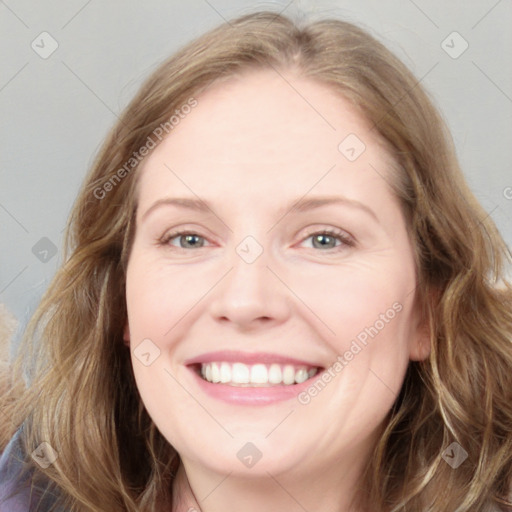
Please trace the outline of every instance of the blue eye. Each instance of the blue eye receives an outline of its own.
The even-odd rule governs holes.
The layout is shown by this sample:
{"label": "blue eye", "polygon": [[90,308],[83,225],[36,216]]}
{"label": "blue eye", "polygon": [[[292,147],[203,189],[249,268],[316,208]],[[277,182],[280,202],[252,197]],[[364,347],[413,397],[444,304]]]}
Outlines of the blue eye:
{"label": "blue eye", "polygon": [[[317,248],[328,249],[335,249],[338,247],[345,245],[353,245],[350,239],[343,233],[331,230],[327,230],[325,231],[321,231],[308,236],[305,240],[312,238],[313,240],[313,247]],[[336,245],[336,241],[340,241],[340,245]],[[334,242],[334,245],[331,243]]]}
{"label": "blue eye", "polygon": [[[318,248],[336,249],[337,250],[346,246],[352,246],[355,244],[353,242],[347,235],[340,231],[334,230],[329,230],[331,229],[313,233],[308,236],[305,240],[312,238],[313,240],[313,247]],[[338,241],[341,243],[338,245],[331,245],[331,242],[337,243],[335,242]]]}
{"label": "blue eye", "polygon": [[[204,237],[191,232],[182,231],[169,234],[161,241],[163,245],[174,245],[169,243],[175,238],[180,240],[180,244],[179,248],[185,249],[192,248],[203,247],[203,244],[200,244],[196,241],[199,239],[205,240]],[[185,241],[181,244],[181,240]]]}
{"label": "blue eye", "polygon": [[[332,229],[319,231],[313,232],[302,240],[313,239],[313,248],[324,250],[325,252],[331,250],[341,250],[347,247],[351,247],[355,245],[353,240],[347,235],[344,232]],[[193,232],[185,231],[177,231],[165,235],[157,244],[164,246],[170,246],[179,249],[198,249],[204,247],[204,242],[206,238]],[[178,240],[179,246],[171,243],[174,239]],[[341,242],[336,246],[336,241]]]}

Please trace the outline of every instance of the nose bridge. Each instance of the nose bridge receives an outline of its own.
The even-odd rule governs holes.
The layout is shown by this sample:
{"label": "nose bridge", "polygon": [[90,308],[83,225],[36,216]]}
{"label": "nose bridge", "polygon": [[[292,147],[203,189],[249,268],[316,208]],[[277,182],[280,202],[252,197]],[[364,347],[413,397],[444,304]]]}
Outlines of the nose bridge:
{"label": "nose bridge", "polygon": [[236,323],[249,323],[260,318],[271,319],[283,319],[286,315],[288,304],[286,296],[286,288],[276,277],[270,268],[275,267],[271,253],[268,247],[269,238],[260,241],[263,235],[257,235],[259,239],[252,235],[246,235],[235,247],[229,259],[230,270],[225,276],[222,283],[217,292],[212,307],[212,313],[217,317],[225,317]]}

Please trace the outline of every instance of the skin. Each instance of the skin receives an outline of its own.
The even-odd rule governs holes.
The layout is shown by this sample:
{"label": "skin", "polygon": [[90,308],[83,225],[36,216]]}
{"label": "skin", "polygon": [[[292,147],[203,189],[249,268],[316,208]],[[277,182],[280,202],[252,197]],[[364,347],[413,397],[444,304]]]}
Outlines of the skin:
{"label": "skin", "polygon": [[[198,506],[205,512],[284,510],[356,511],[351,504],[360,480],[360,474],[402,384],[409,361],[428,357],[428,337],[412,303],[416,281],[412,248],[398,201],[389,189],[389,157],[366,122],[347,101],[326,86],[288,73],[285,80],[274,71],[251,71],[198,95],[198,105],[145,160],[140,168],[136,233],[128,265],[126,293],[128,316],[124,342],[134,350],[147,337],[161,350],[159,356],[147,367],[132,354],[133,370],[144,405],[162,434],[178,451],[182,461],[181,472],[198,503],[185,500],[181,507]],[[186,359],[215,350],[265,351],[287,355],[330,367],[365,327],[371,326],[396,302],[403,307],[307,406],[294,399],[263,406],[231,405],[204,394],[184,364]],[[361,209],[344,205],[330,205],[300,213],[284,207],[301,199],[326,195],[342,196],[361,202],[374,212],[376,219]],[[212,211],[204,213],[162,205],[143,216],[156,201],[165,197],[197,197],[212,203]],[[366,150],[352,163],[338,149],[339,143],[352,132],[366,144]],[[260,257],[250,265],[237,254],[236,247],[250,234],[264,249]],[[311,235],[330,228],[341,230],[356,243],[351,246],[335,240],[322,247]],[[236,454],[249,441],[262,452],[262,458],[251,469],[242,464]],[[179,236],[160,246],[157,241],[175,228],[201,236],[189,245]]]}

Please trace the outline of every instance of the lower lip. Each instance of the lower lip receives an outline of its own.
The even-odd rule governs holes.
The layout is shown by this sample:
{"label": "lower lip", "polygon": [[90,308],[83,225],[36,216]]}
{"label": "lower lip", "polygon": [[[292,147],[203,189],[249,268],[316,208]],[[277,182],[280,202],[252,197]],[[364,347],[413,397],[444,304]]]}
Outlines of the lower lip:
{"label": "lower lip", "polygon": [[320,371],[314,376],[300,384],[288,385],[279,385],[268,387],[239,387],[218,383],[210,383],[199,376],[193,368],[187,367],[191,372],[201,390],[212,397],[232,404],[241,405],[266,405],[282,401],[293,399],[312,384],[313,380],[317,379],[321,372]]}

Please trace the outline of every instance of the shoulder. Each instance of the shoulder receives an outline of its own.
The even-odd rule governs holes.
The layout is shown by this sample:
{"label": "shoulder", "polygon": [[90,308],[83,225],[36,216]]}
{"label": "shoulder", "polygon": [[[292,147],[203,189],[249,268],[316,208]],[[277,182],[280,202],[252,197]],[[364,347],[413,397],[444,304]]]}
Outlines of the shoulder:
{"label": "shoulder", "polygon": [[[43,487],[32,485],[32,477],[33,471],[25,471],[24,466],[25,455],[22,439],[23,429],[21,426],[16,432],[7,445],[0,458],[0,512],[33,512],[41,510],[50,510],[52,506],[56,506],[56,498],[49,492],[49,486]],[[61,508],[59,512],[65,512]]]}
{"label": "shoulder", "polygon": [[23,470],[23,452],[21,440],[21,429],[19,429],[8,443],[0,458],[0,512],[24,512],[30,510],[30,490],[28,486],[27,477],[23,478],[22,474]]}

